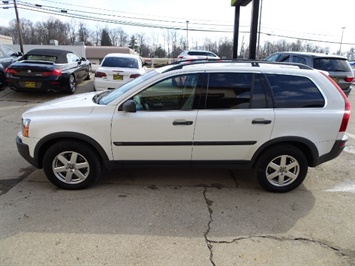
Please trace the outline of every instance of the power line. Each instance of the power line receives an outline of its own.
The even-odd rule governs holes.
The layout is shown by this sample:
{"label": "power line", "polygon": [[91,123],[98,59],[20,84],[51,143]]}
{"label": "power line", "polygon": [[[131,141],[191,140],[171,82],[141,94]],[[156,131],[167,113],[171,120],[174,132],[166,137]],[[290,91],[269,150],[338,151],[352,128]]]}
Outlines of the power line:
{"label": "power line", "polygon": [[[22,1],[18,1],[18,8],[21,9],[48,14],[72,18],[82,19],[92,21],[115,24],[130,26],[141,27],[165,29],[176,30],[186,30],[186,19],[182,22],[175,19],[179,19],[174,17],[174,20],[169,20],[165,17],[161,17],[162,19],[152,19],[133,16],[138,15],[142,16],[142,14],[137,14],[121,12],[129,15],[116,15],[101,13],[93,12],[77,10],[64,7],[47,6],[34,4]],[[219,24],[213,23],[189,23],[189,31],[200,32],[233,33],[232,25]],[[325,43],[336,44],[340,43],[338,41],[322,40],[310,38],[274,33],[270,31],[260,31],[260,34],[273,37],[278,37],[298,40]],[[326,37],[331,35],[327,35],[308,33],[313,35]],[[12,4],[0,4],[9,8],[11,8]],[[243,30],[240,33],[250,34],[248,30]],[[355,43],[349,43],[343,42],[344,45],[355,45]],[[84,7],[71,4],[66,4],[66,6],[71,6]],[[274,28],[263,27],[266,29],[275,30]],[[46,2],[57,3],[61,2],[51,1]],[[105,11],[111,11],[113,10],[99,9]],[[302,34],[308,34],[307,32]]]}

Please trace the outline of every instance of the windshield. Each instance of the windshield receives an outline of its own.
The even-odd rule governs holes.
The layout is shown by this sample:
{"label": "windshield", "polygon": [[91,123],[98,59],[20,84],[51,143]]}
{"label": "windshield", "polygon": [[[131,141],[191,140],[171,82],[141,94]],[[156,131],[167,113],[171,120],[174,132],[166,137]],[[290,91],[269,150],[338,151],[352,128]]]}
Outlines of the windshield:
{"label": "windshield", "polygon": [[99,103],[105,105],[106,105],[117,98],[133,88],[137,85],[145,81],[158,74],[160,73],[156,71],[151,71],[147,73],[138,77],[131,81],[116,89],[111,91],[99,100]]}

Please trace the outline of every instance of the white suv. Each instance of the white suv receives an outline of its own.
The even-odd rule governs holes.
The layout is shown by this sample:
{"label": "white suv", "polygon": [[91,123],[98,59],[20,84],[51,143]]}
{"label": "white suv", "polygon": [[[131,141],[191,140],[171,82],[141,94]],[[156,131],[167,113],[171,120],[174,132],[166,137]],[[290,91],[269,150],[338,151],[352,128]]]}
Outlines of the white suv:
{"label": "white suv", "polygon": [[23,128],[17,137],[18,151],[27,161],[38,168],[43,168],[49,180],[55,185],[64,189],[81,189],[92,185],[99,176],[103,165],[112,162],[127,166],[172,164],[179,166],[197,164],[202,166],[211,165],[222,165],[226,167],[254,167],[260,184],[267,190],[277,192],[286,192],[296,188],[303,182],[308,169],[335,158],[343,151],[347,138],[345,134],[350,115],[350,103],[342,91],[332,79],[316,70],[304,65],[264,62],[217,62],[181,62],[156,69],[135,79],[117,90],[79,94],[41,104],[25,112],[22,116]]}

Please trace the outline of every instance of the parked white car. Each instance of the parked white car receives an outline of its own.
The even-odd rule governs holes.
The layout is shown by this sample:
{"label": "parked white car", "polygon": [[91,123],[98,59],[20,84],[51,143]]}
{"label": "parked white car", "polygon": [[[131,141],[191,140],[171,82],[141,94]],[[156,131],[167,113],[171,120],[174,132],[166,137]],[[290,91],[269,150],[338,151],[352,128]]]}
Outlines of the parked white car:
{"label": "parked white car", "polygon": [[124,84],[146,73],[147,69],[144,62],[141,57],[137,55],[117,53],[110,53],[105,56],[95,73],[94,84],[95,90],[99,91],[103,90],[119,88]]}
{"label": "parked white car", "polygon": [[43,168],[49,180],[58,187],[65,189],[81,189],[92,185],[99,177],[102,167],[111,164],[117,166],[153,166],[174,165],[178,167],[197,165],[205,167],[218,165],[229,168],[244,167],[253,167],[260,185],[269,191],[286,192],[297,188],[307,175],[308,167],[314,167],[337,157],[343,150],[348,139],[345,133],[350,117],[350,102],[341,89],[329,76],[305,65],[292,65],[285,63],[261,62],[193,62],[184,61],[153,70],[114,90],[79,94],[43,103],[26,111],[22,116],[22,128],[17,137],[18,152],[36,168]]}
{"label": "parked white car", "polygon": [[177,61],[187,60],[206,59],[220,59],[220,57],[214,53],[210,51],[202,50],[186,50],[182,52],[181,52],[177,58]]}

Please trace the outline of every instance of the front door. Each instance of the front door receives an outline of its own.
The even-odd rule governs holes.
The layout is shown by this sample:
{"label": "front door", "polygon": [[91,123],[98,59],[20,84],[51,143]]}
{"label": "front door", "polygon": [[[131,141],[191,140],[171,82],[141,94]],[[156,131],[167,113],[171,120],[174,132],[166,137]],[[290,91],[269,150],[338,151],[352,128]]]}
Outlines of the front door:
{"label": "front door", "polygon": [[198,73],[192,75],[176,76],[165,79],[141,91],[131,98],[136,104],[137,112],[132,112],[116,111],[113,118],[112,125],[112,143],[113,155],[115,160],[138,161],[160,160],[165,161],[173,160],[186,161],[191,161],[193,135],[196,122],[197,109],[194,107],[196,86],[198,77]]}

